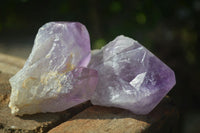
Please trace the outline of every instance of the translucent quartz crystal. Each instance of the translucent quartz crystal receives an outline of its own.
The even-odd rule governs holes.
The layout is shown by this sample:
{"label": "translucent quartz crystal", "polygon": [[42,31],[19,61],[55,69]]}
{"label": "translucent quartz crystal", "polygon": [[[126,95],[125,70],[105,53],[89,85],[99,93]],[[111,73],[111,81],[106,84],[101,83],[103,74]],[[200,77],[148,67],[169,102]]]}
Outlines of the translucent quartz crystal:
{"label": "translucent quartz crystal", "polygon": [[93,93],[97,83],[97,72],[94,70],[86,68],[90,60],[91,55],[89,35],[87,30],[84,25],[74,22],[50,22],[41,27],[38,32],[36,37],[32,51],[30,55],[23,68],[15,75],[10,79],[10,83],[12,88],[9,106],[11,109],[12,114],[19,115],[28,114],[32,114],[40,112],[53,112],[62,111],[69,108],[73,106],[89,100]]}
{"label": "translucent quartz crystal", "polygon": [[89,67],[98,70],[99,80],[95,92],[91,100],[91,102],[95,105],[109,106],[122,108],[127,109],[137,114],[146,114],[150,112],[161,100],[170,90],[175,84],[175,76],[173,71],[166,65],[154,55],[144,47],[136,41],[130,38],[123,36],[119,36],[104,47],[100,50],[94,51]]}

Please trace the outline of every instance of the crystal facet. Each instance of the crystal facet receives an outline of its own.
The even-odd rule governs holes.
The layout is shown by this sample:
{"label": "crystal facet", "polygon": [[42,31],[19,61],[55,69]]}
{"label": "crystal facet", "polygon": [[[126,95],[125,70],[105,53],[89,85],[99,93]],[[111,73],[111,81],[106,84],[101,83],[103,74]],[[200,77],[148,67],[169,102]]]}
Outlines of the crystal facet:
{"label": "crystal facet", "polygon": [[109,43],[104,47],[100,50],[94,51],[89,67],[97,70],[99,77],[99,81],[96,89],[91,101],[94,105],[110,106],[114,107],[118,107],[127,109],[137,114],[146,114],[150,112],[161,100],[169,91],[175,84],[175,76],[173,71],[159,59],[144,47],[136,41],[130,38],[121,35]]}
{"label": "crystal facet", "polygon": [[89,100],[93,93],[97,83],[98,78],[96,70],[86,68],[90,60],[91,55],[89,35],[87,30],[84,25],[74,22],[51,22],[46,24],[40,28],[36,37],[32,51],[30,55],[23,68],[14,76],[10,80],[11,85],[12,89],[9,106],[11,109],[12,114],[19,115],[28,114],[32,114],[40,112],[53,112],[62,111],[69,108],[73,106]]}

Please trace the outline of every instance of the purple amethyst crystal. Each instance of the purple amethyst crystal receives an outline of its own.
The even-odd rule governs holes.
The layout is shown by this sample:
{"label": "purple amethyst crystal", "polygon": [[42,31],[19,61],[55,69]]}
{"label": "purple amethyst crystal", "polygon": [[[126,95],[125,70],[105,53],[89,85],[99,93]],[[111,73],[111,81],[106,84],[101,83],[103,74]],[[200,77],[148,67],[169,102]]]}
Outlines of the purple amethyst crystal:
{"label": "purple amethyst crystal", "polygon": [[93,94],[95,88],[97,83],[97,72],[94,70],[86,68],[90,60],[91,55],[89,35],[87,30],[84,25],[80,23],[72,22],[51,22],[46,24],[40,28],[35,39],[35,42],[31,53],[23,68],[14,76],[10,80],[11,85],[12,89],[9,106],[11,108],[12,114],[19,115],[28,114],[32,114],[40,112],[53,112],[62,111],[76,105],[86,101],[90,99]]}
{"label": "purple amethyst crystal", "polygon": [[127,109],[137,114],[146,114],[150,112],[161,100],[170,90],[175,84],[175,77],[174,73],[170,68],[154,55],[144,47],[136,41],[130,38],[123,36],[119,36],[104,47],[100,50],[94,51],[89,67],[98,70],[99,80],[95,92],[91,100],[91,102],[95,105],[109,106],[122,108]]}

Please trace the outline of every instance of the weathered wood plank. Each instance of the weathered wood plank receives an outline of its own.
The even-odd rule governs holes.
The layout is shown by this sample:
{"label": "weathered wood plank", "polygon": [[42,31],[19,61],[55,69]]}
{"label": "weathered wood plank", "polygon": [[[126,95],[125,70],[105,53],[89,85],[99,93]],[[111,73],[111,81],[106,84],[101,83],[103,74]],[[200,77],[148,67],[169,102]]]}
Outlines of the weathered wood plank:
{"label": "weathered wood plank", "polygon": [[7,55],[3,54],[0,53],[0,72],[4,73],[13,74],[14,74],[18,71],[19,71],[20,68],[22,68],[25,62],[25,60],[20,58]]}
{"label": "weathered wood plank", "polygon": [[167,133],[176,132],[176,129],[178,117],[178,112],[175,107],[170,101],[169,98],[166,97],[150,114],[146,115],[136,115],[127,110],[116,108],[112,108],[97,106],[93,106],[88,108],[71,119],[53,129],[48,132],[50,133],[138,133],[142,132],[159,133],[157,132]]}

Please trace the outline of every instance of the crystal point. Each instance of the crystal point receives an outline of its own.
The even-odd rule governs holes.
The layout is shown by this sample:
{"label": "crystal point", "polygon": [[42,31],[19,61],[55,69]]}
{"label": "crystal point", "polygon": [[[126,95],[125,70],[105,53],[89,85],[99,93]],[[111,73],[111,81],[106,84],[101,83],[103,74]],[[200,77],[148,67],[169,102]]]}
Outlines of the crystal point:
{"label": "crystal point", "polygon": [[159,59],[144,47],[136,41],[130,38],[121,35],[117,37],[100,50],[94,51],[92,57],[89,67],[98,70],[99,80],[95,92],[91,100],[91,102],[95,105],[109,106],[122,108],[127,109],[137,114],[146,114],[150,112],[161,100],[170,90],[175,84],[175,76],[173,71]]}
{"label": "crystal point", "polygon": [[73,106],[89,100],[95,89],[97,82],[97,74],[96,70],[86,68],[90,60],[91,55],[89,35],[87,30],[83,24],[75,22],[50,22],[41,27],[38,32],[36,37],[32,51],[23,68],[15,75],[10,79],[10,83],[12,88],[9,106],[11,108],[12,114],[19,115],[28,114],[32,114],[40,112],[53,112],[62,111],[69,108]]}

